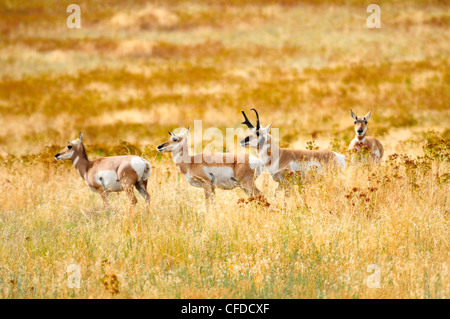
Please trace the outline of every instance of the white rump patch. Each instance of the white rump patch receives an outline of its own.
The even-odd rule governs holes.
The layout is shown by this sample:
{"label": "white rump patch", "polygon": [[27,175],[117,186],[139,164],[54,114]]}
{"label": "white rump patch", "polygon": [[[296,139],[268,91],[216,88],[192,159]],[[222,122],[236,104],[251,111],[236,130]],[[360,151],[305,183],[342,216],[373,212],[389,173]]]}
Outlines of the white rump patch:
{"label": "white rump patch", "polygon": [[150,176],[151,172],[151,166],[149,162],[144,159],[140,157],[133,157],[131,161],[131,165],[137,174],[138,178],[138,181],[143,181],[147,180]]}
{"label": "white rump patch", "polygon": [[255,171],[255,178],[259,177],[263,171],[264,165],[262,160],[253,156],[249,156],[249,164],[252,170]]}
{"label": "white rump patch", "polygon": [[115,192],[122,191],[123,189],[121,184],[118,179],[118,177],[116,171],[112,170],[102,170],[95,174],[95,180],[96,184],[100,185],[104,190]]}
{"label": "white rump patch", "polygon": [[223,166],[209,167],[206,166],[203,168],[206,175],[211,181],[214,186],[224,189],[232,189],[238,186],[238,183],[234,179],[234,172],[232,168],[227,166]]}
{"label": "white rump patch", "polygon": [[332,153],[334,153],[339,164],[341,168],[341,169],[345,169],[346,165],[345,156],[341,154],[334,152]]}

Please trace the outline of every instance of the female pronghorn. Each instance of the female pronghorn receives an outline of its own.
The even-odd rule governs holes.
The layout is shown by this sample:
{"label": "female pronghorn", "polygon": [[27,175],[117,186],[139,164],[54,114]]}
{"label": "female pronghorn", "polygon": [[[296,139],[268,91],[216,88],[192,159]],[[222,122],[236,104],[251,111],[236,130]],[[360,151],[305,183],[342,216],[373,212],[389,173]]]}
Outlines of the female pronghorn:
{"label": "female pronghorn", "polygon": [[204,189],[206,206],[209,208],[215,192],[215,188],[230,190],[239,187],[243,189],[247,195],[256,195],[261,194],[255,184],[255,180],[261,173],[263,169],[262,161],[254,157],[246,155],[240,160],[236,154],[229,156],[231,154],[203,154],[189,155],[188,144],[189,128],[183,130],[180,134],[168,133],[172,136],[165,142],[157,147],[158,152],[171,152],[173,159],[179,170],[186,178],[189,183],[195,187],[200,187]]}
{"label": "female pronghorn", "polygon": [[[329,150],[297,150],[293,149],[279,148],[272,139],[272,137],[269,133],[272,123],[266,127],[261,127],[258,112],[254,109],[250,109],[255,112],[257,117],[256,128],[251,124],[243,110],[245,121],[241,123],[247,125],[250,130],[250,135],[243,139],[240,143],[242,147],[252,147],[256,148],[260,158],[271,175],[274,180],[279,183],[278,190],[286,186],[289,182],[286,177],[291,173],[300,172],[300,176],[304,178],[305,172],[309,169],[313,167],[320,171],[323,166],[335,166],[340,165],[341,168],[345,168],[345,156]],[[289,189],[285,188],[287,194]]]}
{"label": "female pronghorn", "polygon": [[[349,151],[354,152],[359,152],[365,149],[367,149],[370,153],[372,160],[376,163],[380,162],[384,154],[384,150],[382,144],[375,138],[366,136],[367,130],[367,123],[371,116],[372,110],[363,117],[356,115],[350,108],[351,116],[354,120],[355,128],[355,137],[351,142],[349,146]],[[354,163],[355,157],[353,154],[352,159]]]}
{"label": "female pronghorn", "polygon": [[54,156],[58,160],[70,159],[80,175],[91,190],[100,194],[104,202],[105,206],[109,206],[107,197],[109,192],[116,192],[125,191],[134,206],[137,201],[132,188],[135,187],[148,204],[150,200],[150,195],[146,192],[147,181],[151,173],[151,164],[144,159],[138,156],[128,155],[130,156],[118,156],[101,158],[91,161],[88,160],[83,144],[83,136],[80,132],[78,139],[68,143],[68,146]]}

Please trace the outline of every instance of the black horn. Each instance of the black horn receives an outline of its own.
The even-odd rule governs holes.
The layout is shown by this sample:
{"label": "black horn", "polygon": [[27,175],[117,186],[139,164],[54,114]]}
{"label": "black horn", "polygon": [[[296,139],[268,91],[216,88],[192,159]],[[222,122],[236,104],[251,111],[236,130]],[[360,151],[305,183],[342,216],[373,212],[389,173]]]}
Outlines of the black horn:
{"label": "black horn", "polygon": [[245,119],[245,121],[240,124],[248,125],[246,126],[251,129],[254,128],[254,127],[250,121],[248,119],[244,111],[241,111]]}
{"label": "black horn", "polygon": [[256,126],[256,130],[259,130],[260,128],[260,124],[259,115],[257,111],[255,111],[257,110],[253,108],[250,110],[252,110],[256,113],[257,119]]}

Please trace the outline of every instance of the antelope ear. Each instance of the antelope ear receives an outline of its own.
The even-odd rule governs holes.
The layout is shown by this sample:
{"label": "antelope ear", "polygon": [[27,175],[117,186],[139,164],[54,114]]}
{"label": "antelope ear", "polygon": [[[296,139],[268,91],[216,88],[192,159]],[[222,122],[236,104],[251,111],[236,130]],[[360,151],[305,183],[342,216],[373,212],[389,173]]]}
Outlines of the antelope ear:
{"label": "antelope ear", "polygon": [[269,132],[273,124],[273,122],[271,122],[265,129],[267,133]]}
{"label": "antelope ear", "polygon": [[357,120],[357,115],[351,110],[353,109],[350,109],[351,115],[352,118],[356,120]]}
{"label": "antelope ear", "polygon": [[71,143],[74,145],[78,145],[82,143],[83,136],[81,132],[80,132],[78,137],[77,139],[72,141]]}
{"label": "antelope ear", "polygon": [[186,129],[185,130],[183,133],[184,137],[185,136],[189,135],[190,130],[190,126]]}
{"label": "antelope ear", "polygon": [[364,116],[364,117],[366,120],[366,121],[370,119],[371,115],[373,110],[369,110],[371,111]]}

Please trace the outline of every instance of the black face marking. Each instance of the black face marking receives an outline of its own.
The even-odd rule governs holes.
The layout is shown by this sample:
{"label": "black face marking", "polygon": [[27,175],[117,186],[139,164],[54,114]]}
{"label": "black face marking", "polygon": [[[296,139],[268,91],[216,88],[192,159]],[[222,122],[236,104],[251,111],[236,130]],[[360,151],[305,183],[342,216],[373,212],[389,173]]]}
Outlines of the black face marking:
{"label": "black face marking", "polygon": [[250,136],[248,136],[246,137],[240,141],[241,146],[247,146],[249,142]]}
{"label": "black face marking", "polygon": [[68,145],[68,149],[72,149],[72,145]]}
{"label": "black face marking", "polygon": [[259,145],[259,149],[260,148],[264,145],[265,141],[266,140],[264,136],[262,137],[261,138],[258,144]]}

